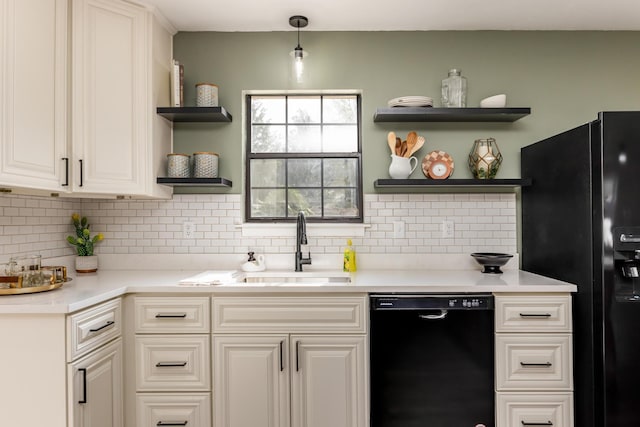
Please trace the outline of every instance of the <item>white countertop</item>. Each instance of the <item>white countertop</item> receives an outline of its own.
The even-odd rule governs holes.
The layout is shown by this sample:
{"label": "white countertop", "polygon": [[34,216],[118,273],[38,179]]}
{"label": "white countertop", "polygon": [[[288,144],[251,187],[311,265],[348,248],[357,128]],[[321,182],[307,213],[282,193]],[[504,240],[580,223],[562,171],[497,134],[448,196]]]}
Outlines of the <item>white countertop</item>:
{"label": "white countertop", "polygon": [[[22,295],[0,295],[0,314],[70,313],[127,293],[179,293],[183,294],[204,293],[208,294],[237,293],[245,294],[258,293],[308,293],[388,293],[392,292],[415,293],[520,293],[539,292],[543,293],[576,292],[575,285],[519,270],[506,270],[500,275],[484,274],[477,270],[369,270],[351,273],[351,283],[246,283],[242,282],[205,286],[191,286],[179,285],[179,281],[195,275],[203,271],[173,270],[101,270],[97,273],[78,275],[58,289],[46,292]],[[322,276],[325,272],[316,270],[315,274]],[[274,277],[281,273],[269,271]],[[283,271],[280,275],[285,275],[291,271]],[[326,272],[331,274],[336,270]]]}

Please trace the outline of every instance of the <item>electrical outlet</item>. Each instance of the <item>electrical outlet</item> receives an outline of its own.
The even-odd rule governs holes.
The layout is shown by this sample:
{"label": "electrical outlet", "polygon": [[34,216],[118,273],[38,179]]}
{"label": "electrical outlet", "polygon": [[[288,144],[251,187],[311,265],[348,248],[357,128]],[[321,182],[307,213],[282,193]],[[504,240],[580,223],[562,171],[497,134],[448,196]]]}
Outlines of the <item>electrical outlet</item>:
{"label": "electrical outlet", "polygon": [[454,223],[455,222],[446,220],[441,223],[442,238],[453,238],[454,236]]}
{"label": "electrical outlet", "polygon": [[195,224],[192,222],[188,222],[188,221],[183,223],[183,238],[186,239],[191,239],[195,238]]}
{"label": "electrical outlet", "polygon": [[405,236],[405,223],[402,221],[394,221],[393,224],[393,237],[396,238],[404,238]]}

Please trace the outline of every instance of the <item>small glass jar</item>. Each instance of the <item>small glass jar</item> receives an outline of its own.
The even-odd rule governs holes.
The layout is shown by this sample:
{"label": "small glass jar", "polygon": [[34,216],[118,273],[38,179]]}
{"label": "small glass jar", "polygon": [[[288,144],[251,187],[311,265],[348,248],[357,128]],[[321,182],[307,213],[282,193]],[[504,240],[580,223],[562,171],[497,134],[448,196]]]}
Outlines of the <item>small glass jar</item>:
{"label": "small glass jar", "polygon": [[194,160],[194,177],[199,178],[214,178],[218,177],[218,154],[213,152],[197,152],[193,154]]}
{"label": "small glass jar", "polygon": [[475,179],[493,179],[496,175],[503,159],[495,139],[493,138],[475,140],[469,155],[469,160],[468,165]]}
{"label": "small glass jar", "polygon": [[44,277],[41,268],[41,255],[30,255],[28,256],[23,256],[11,258],[10,261],[13,265],[14,274],[19,278],[19,287],[30,287],[41,286],[44,282]]}
{"label": "small glass jar", "polygon": [[442,80],[441,91],[441,103],[443,108],[462,108],[466,107],[467,79],[461,75],[461,69],[450,69],[448,73],[448,77]]}

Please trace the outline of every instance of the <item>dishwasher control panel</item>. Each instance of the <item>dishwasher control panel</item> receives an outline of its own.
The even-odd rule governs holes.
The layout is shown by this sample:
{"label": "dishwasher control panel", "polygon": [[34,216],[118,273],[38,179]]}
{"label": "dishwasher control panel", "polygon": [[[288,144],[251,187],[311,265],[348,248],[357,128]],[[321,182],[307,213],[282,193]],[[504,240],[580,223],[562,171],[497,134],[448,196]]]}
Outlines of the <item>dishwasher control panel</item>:
{"label": "dishwasher control panel", "polygon": [[371,294],[370,298],[372,310],[423,310],[436,309],[459,310],[492,310],[494,307],[493,296],[484,294],[464,295],[432,295],[400,294]]}

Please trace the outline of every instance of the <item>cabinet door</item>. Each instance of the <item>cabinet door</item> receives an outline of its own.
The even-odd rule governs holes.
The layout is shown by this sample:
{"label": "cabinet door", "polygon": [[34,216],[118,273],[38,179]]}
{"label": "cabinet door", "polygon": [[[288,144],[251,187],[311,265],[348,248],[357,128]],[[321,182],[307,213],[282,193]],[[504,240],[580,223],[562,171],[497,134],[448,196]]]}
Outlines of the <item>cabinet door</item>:
{"label": "cabinet door", "polygon": [[291,336],[292,408],[292,427],[368,427],[367,365],[366,341],[364,336],[300,336]]}
{"label": "cabinet door", "polygon": [[289,410],[288,339],[287,335],[237,336],[213,335],[214,371],[213,375],[214,417],[214,427],[289,427]]}
{"label": "cabinet door", "polygon": [[91,353],[75,362],[69,364],[69,382],[70,386],[69,401],[70,426],[77,427],[123,427],[122,378],[122,340],[119,338],[113,342]]}
{"label": "cabinet door", "polygon": [[0,185],[58,191],[62,191],[68,178],[65,158],[67,157],[66,136],[67,128],[66,99],[67,87],[67,0],[0,0]]}
{"label": "cabinet door", "polygon": [[144,177],[152,172],[147,170],[143,160],[146,149],[148,105],[146,101],[150,96],[146,82],[151,77],[147,75],[150,53],[148,48],[147,15],[143,7],[119,0],[73,0],[72,7],[72,98],[73,184],[73,191],[106,194],[142,194],[144,190]]}

